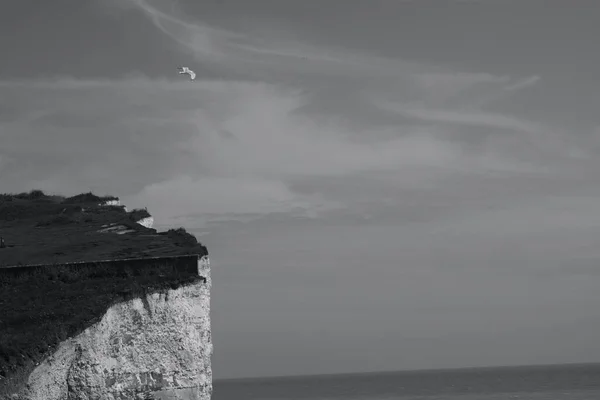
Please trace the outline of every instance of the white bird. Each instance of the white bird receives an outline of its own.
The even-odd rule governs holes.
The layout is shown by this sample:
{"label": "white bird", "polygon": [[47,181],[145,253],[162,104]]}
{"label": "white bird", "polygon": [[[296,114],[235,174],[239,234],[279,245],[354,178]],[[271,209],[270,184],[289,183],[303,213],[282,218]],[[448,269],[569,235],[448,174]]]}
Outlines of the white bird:
{"label": "white bird", "polygon": [[191,80],[194,80],[196,76],[195,72],[194,72],[187,67],[179,67],[178,70],[179,70],[179,74],[188,74]]}

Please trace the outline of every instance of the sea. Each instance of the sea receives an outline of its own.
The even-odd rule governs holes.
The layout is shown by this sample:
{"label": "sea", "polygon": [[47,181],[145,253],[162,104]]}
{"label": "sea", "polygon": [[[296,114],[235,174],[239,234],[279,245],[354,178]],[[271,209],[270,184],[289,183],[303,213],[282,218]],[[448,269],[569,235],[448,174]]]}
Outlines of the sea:
{"label": "sea", "polygon": [[510,367],[391,372],[356,374],[244,379],[215,380],[213,387],[213,400],[393,400],[507,400],[511,399],[528,400],[600,400],[600,364],[569,364],[562,365]]}

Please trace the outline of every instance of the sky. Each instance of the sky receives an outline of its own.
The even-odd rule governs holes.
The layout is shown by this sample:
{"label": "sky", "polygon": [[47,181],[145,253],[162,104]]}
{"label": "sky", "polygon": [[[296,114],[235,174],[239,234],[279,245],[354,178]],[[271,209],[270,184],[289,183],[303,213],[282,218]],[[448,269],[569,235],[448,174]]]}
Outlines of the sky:
{"label": "sky", "polygon": [[[212,313],[215,379],[226,378],[412,369],[600,361],[600,311],[597,288],[600,283],[600,85],[596,39],[600,34],[600,2],[577,0],[577,7],[564,1],[296,0],[114,0],[56,1],[9,0],[0,16],[0,188],[4,193],[36,189],[67,195],[89,191],[117,195],[129,208],[148,207],[159,230],[183,226],[209,248],[213,270]],[[198,73],[193,83],[176,73],[183,64]]]}

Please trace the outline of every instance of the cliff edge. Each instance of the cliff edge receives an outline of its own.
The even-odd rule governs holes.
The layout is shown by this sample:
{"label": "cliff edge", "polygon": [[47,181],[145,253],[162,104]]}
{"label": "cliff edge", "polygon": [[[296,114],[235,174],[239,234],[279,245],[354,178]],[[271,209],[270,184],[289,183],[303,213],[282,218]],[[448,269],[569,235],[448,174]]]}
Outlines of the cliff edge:
{"label": "cliff edge", "polygon": [[[210,308],[211,275],[207,249],[183,229],[158,232],[151,228],[151,216],[142,210],[126,211],[115,198],[102,198],[89,194],[67,198],[36,193],[0,196],[0,235],[5,241],[0,250],[0,398],[31,400],[89,400],[162,399],[201,400],[210,399],[212,391]],[[65,236],[72,238],[65,243]]]}

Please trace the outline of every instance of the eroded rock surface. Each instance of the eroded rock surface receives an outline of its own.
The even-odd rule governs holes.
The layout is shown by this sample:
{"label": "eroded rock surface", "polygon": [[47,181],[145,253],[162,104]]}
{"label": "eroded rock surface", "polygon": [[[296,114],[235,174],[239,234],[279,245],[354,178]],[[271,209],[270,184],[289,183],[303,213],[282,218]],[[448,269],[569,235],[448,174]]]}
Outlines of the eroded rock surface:
{"label": "eroded rock surface", "polygon": [[160,293],[156,293],[115,305],[108,310],[100,321],[76,337],[61,343],[56,352],[37,367],[29,377],[27,390],[22,396],[31,400],[128,400],[134,399],[179,400],[209,400],[212,393],[212,375],[211,362],[212,348],[210,324],[210,292],[211,282],[208,258],[199,261],[199,275],[206,277],[206,281]]}

